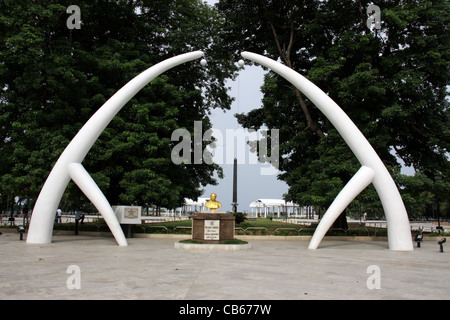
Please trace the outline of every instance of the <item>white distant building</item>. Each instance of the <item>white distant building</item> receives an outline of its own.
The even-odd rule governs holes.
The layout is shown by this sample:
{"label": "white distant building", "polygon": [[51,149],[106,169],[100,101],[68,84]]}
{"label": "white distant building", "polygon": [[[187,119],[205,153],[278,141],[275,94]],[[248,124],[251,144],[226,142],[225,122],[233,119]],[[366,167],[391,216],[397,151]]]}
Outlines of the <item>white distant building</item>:
{"label": "white distant building", "polygon": [[309,216],[313,217],[315,213],[313,206],[301,206],[290,201],[286,201],[281,199],[258,199],[250,204],[251,212],[249,212],[248,216],[258,217],[262,217],[273,216],[279,217],[283,214],[285,216],[290,217]]}
{"label": "white distant building", "polygon": [[204,206],[209,199],[210,201],[210,198],[199,198],[195,201],[191,199],[185,198],[184,201],[184,205],[181,207],[175,209],[171,209],[161,208],[161,216],[168,216],[172,217],[177,215],[179,214],[182,216],[186,216],[190,213],[201,212],[207,210],[211,210]]}
{"label": "white distant building", "polygon": [[201,212],[204,210],[210,210],[204,206],[209,199],[210,198],[198,198],[197,201],[193,201],[192,199],[185,198],[185,203],[183,207],[183,212]]}

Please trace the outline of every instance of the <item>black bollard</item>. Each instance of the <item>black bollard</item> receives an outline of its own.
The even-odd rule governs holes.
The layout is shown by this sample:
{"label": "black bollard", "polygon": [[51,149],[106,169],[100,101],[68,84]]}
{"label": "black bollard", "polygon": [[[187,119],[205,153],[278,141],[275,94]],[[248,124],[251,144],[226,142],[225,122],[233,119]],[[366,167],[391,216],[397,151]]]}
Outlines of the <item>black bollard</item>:
{"label": "black bollard", "polygon": [[20,236],[20,240],[23,240],[23,233],[25,232],[25,228],[22,226],[18,226],[17,229],[18,233],[19,231]]}
{"label": "black bollard", "polygon": [[442,239],[438,241],[438,243],[440,246],[440,252],[444,253],[442,252],[444,252],[443,249],[443,245],[446,241],[446,238],[442,238]]}
{"label": "black bollard", "polygon": [[415,240],[417,244],[417,247],[420,248],[421,246],[420,244],[423,240],[423,235],[421,234],[419,234],[415,236]]}

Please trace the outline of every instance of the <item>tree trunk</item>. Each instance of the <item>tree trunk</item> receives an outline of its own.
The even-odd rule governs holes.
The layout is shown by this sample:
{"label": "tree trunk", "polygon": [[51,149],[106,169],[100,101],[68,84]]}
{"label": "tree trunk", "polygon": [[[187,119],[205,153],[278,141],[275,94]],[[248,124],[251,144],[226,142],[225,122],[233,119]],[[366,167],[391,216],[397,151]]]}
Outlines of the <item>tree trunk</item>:
{"label": "tree trunk", "polygon": [[[294,40],[295,29],[293,21],[291,16],[290,23],[290,34],[289,43],[287,49],[284,43],[282,47],[274,24],[270,20],[269,22],[278,50],[282,59],[288,67],[292,69],[291,53],[292,47]],[[303,112],[305,116],[308,128],[315,134],[321,139],[324,135],[321,129],[317,123],[313,119],[300,91],[296,87],[294,90],[298,101]]]}
{"label": "tree trunk", "polygon": [[346,210],[344,210],[336,220],[333,225],[332,228],[339,229],[348,230],[348,225],[346,215]]}

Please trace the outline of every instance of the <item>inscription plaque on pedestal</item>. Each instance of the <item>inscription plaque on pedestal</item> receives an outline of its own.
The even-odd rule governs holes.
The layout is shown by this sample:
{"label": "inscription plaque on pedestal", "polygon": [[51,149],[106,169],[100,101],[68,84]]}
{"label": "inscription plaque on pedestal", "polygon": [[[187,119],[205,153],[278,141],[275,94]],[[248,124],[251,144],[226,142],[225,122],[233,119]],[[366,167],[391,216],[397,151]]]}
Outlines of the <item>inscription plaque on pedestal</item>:
{"label": "inscription plaque on pedestal", "polygon": [[206,220],[204,224],[204,240],[220,240],[220,220]]}

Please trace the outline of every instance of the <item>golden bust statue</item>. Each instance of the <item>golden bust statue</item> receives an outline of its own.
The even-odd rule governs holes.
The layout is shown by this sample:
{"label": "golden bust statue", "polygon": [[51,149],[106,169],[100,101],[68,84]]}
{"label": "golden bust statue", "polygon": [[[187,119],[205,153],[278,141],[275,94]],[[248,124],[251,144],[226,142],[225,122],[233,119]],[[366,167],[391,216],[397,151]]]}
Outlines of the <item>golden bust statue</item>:
{"label": "golden bust statue", "polygon": [[214,193],[212,193],[210,197],[210,200],[206,202],[205,206],[211,210],[214,211],[221,207],[221,203],[217,201],[216,200],[217,195]]}

